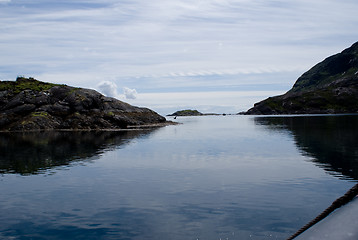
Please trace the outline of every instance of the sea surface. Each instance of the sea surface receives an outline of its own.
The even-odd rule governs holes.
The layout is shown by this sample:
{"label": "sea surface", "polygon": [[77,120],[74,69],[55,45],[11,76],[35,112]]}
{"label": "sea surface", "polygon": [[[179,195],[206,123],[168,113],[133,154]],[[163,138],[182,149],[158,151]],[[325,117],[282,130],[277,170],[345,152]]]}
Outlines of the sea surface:
{"label": "sea surface", "polygon": [[307,116],[220,116],[180,117],[174,120],[182,124],[141,131],[104,132],[53,132],[0,134],[0,239],[155,239],[182,240],[285,239],[312,219],[358,182],[358,115],[312,115]]}

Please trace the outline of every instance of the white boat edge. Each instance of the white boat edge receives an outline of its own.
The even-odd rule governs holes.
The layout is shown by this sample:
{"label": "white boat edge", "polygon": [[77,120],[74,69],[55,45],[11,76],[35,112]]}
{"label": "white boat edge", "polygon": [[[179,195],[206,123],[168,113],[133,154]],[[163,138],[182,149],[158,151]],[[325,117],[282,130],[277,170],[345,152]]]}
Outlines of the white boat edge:
{"label": "white boat edge", "polygon": [[333,212],[324,219],[319,222],[295,238],[295,239],[300,240],[356,240],[358,239],[358,197],[356,196],[352,201],[341,207]]}

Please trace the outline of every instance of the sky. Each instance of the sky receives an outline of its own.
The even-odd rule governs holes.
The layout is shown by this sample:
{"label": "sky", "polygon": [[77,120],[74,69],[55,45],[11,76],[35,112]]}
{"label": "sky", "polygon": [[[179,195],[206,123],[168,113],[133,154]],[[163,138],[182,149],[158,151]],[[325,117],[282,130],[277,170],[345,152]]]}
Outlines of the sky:
{"label": "sky", "polygon": [[282,94],[289,90],[300,75],[322,60],[349,47],[358,40],[358,0],[293,0],[289,1],[273,0],[68,0],[55,1],[45,0],[0,0],[0,80],[15,80],[17,76],[34,77],[38,80],[94,89],[104,94],[137,106],[150,108],[163,115],[169,114],[181,109],[196,109],[202,112],[235,113],[248,110],[255,103],[271,96]]}

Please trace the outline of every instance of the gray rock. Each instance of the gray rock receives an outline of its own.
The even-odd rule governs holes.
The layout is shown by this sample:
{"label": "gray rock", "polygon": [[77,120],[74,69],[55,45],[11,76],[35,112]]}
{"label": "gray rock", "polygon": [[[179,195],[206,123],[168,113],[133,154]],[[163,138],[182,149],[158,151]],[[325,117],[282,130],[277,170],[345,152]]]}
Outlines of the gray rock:
{"label": "gray rock", "polygon": [[8,109],[4,112],[7,114],[11,114],[26,115],[30,113],[37,108],[36,107],[34,104],[23,104],[10,109]]}
{"label": "gray rock", "polygon": [[34,79],[18,78],[16,82],[6,81],[0,81],[0,109],[4,112],[1,114],[0,127],[0,131],[25,131],[37,129],[117,129],[126,128],[130,125],[142,125],[162,123],[166,122],[166,119],[150,109],[136,107],[113,98],[106,97],[94,90],[67,86],[41,82]]}

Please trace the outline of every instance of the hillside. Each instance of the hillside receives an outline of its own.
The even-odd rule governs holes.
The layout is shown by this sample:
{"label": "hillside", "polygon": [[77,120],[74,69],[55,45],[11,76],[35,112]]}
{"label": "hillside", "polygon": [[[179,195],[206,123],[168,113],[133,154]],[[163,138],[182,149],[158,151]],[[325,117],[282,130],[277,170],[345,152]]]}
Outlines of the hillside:
{"label": "hillside", "polygon": [[292,89],[283,95],[272,97],[255,104],[253,108],[249,109],[245,114],[305,114],[338,113],[358,113],[358,42],[347,49],[337,54],[327,58],[313,67],[298,78]]}
{"label": "hillside", "polygon": [[77,130],[106,129],[121,129],[126,128],[131,125],[142,125],[164,123],[166,119],[150,109],[135,107],[114,98],[106,97],[94,90],[79,88],[63,85],[42,82],[32,78],[28,78],[18,77],[16,81],[0,81],[0,131],[26,131],[46,129],[52,129],[56,130],[61,129]]}

